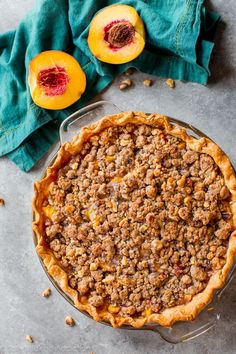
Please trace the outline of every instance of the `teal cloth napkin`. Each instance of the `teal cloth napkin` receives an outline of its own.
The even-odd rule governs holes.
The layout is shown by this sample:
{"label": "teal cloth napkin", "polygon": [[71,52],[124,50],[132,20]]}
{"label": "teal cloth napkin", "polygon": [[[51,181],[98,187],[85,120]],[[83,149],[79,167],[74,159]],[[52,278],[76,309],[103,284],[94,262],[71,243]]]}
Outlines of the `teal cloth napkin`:
{"label": "teal cloth napkin", "polygon": [[[95,13],[104,7],[118,2],[111,0],[38,0],[34,9],[20,24],[16,30],[0,35],[0,80],[1,84],[0,97],[0,156],[7,154],[10,159],[24,171],[29,171],[44,154],[58,137],[58,126],[62,120],[79,108],[109,84],[116,76],[132,66],[143,72],[160,76],[206,84],[210,74],[209,63],[213,47],[213,38],[219,17],[217,13],[207,12],[203,6],[203,0],[134,0],[118,1],[135,7],[145,23],[147,37],[145,50],[137,59],[130,63],[116,66],[100,62],[90,52],[87,43],[89,24]],[[71,54],[79,61],[87,77],[87,87],[82,99],[65,110],[52,111],[40,108],[33,103],[27,83],[28,67],[30,60],[42,51],[51,49],[65,51]]]}

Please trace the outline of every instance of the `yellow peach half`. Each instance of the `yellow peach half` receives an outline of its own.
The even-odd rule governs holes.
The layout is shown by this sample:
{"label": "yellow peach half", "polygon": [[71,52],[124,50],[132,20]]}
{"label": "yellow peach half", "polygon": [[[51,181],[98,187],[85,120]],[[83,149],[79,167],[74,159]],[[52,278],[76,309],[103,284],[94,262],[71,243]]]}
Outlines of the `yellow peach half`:
{"label": "yellow peach half", "polygon": [[104,62],[114,64],[120,64],[128,62],[140,55],[144,48],[145,44],[145,31],[143,22],[134,8],[130,6],[122,4],[116,4],[105,8],[95,15],[91,22],[88,37],[88,44],[91,51],[95,57]]}
{"label": "yellow peach half", "polygon": [[63,109],[69,106],[75,102],[80,98],[86,87],[86,77],[84,73],[76,59],[70,55],[61,51],[51,50],[42,52],[31,60],[29,67],[28,83],[30,88],[30,92],[34,103],[43,108],[55,110],[59,109]]}

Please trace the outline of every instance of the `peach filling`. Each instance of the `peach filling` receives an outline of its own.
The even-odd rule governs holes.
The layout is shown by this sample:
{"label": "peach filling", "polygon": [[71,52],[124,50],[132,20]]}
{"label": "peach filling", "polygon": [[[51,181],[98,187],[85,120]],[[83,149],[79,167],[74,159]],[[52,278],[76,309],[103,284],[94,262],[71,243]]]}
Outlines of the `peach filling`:
{"label": "peach filling", "polygon": [[121,48],[129,44],[133,41],[135,33],[135,29],[134,28],[130,22],[125,20],[115,20],[110,23],[104,27],[104,40],[108,42],[111,49],[116,50]]}
{"label": "peach filling", "polygon": [[43,70],[39,72],[37,80],[39,85],[39,86],[43,87],[45,91],[45,95],[50,96],[55,96],[64,94],[65,91],[68,83],[70,79],[66,72],[66,71],[63,67],[55,66],[55,67]]}

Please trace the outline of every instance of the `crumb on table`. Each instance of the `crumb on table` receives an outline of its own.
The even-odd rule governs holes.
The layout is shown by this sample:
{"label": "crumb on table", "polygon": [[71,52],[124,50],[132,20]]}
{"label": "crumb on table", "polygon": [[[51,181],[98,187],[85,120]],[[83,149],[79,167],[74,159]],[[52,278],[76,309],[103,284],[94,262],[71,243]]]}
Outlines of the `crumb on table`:
{"label": "crumb on table", "polygon": [[25,340],[26,338],[26,341],[30,342],[28,343],[33,343],[33,337],[30,335],[26,335]]}
{"label": "crumb on table", "polygon": [[121,81],[120,86],[119,84],[119,89],[122,90],[124,90],[129,87],[132,86],[133,83],[132,80],[128,79]]}
{"label": "crumb on table", "polygon": [[72,327],[73,325],[74,327],[75,323],[74,319],[70,316],[66,316],[65,321],[67,325]]}
{"label": "crumb on table", "polygon": [[153,81],[149,79],[145,79],[143,82],[143,85],[147,87],[148,87],[152,86],[153,82]]}
{"label": "crumb on table", "polygon": [[42,296],[48,298],[51,294],[51,289],[50,288],[46,288],[42,293]]}
{"label": "crumb on table", "polygon": [[169,78],[169,79],[166,80],[166,84],[171,88],[175,88],[175,81],[174,80]]}
{"label": "crumb on table", "polygon": [[131,67],[132,68],[127,69],[124,74],[127,76],[132,75],[135,71],[135,69]]}

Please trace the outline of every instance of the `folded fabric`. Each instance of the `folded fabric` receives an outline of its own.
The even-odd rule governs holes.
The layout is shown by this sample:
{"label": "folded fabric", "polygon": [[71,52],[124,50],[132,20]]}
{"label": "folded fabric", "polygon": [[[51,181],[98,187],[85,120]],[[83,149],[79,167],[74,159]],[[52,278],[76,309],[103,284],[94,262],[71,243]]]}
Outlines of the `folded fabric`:
{"label": "folded fabric", "polygon": [[[110,0],[39,0],[35,8],[20,24],[16,30],[0,35],[0,78],[2,85],[0,93],[0,156],[7,154],[10,159],[24,171],[29,171],[32,167],[45,153],[58,137],[58,124],[66,117],[82,106],[110,83],[116,75],[121,73],[131,66],[143,72],[160,76],[206,84],[210,74],[209,63],[214,43],[212,42],[219,16],[215,13],[207,12],[203,6],[203,0],[180,0],[176,1],[158,0],[128,0],[123,2],[136,8],[144,22],[147,36],[145,50],[137,59],[127,64],[119,65],[112,65],[100,62],[91,53],[88,47],[87,40],[89,24],[94,14],[102,8],[118,2]],[[46,110],[35,105],[31,98],[27,81],[29,61],[42,51],[51,49],[66,51],[74,56],[80,63],[87,77],[87,88],[82,98],[67,109],[55,111]]]}

